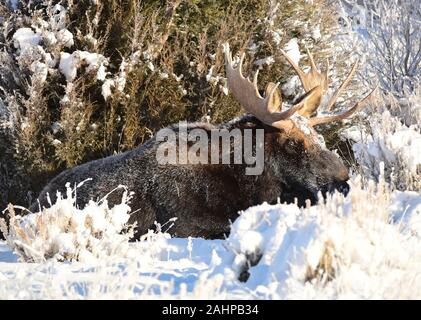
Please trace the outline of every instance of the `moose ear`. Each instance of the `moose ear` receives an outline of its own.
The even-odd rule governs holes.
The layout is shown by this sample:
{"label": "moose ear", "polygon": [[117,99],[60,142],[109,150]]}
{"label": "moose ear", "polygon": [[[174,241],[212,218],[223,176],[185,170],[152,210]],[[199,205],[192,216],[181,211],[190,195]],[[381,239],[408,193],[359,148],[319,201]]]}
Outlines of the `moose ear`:
{"label": "moose ear", "polygon": [[282,106],[282,99],[278,88],[277,88],[275,83],[271,82],[269,82],[266,87],[265,90],[265,97],[269,97],[272,91],[276,86],[276,88],[273,94],[270,99],[271,99],[270,104],[270,112],[281,112]]}

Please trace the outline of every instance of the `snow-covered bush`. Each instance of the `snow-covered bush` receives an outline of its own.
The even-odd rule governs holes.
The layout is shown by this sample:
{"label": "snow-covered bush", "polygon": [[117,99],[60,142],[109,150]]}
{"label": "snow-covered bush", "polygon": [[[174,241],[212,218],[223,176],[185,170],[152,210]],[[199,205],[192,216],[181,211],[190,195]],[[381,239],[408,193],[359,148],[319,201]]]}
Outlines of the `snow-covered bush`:
{"label": "snow-covered bush", "polygon": [[379,163],[384,162],[386,179],[391,183],[393,188],[416,190],[421,189],[421,160],[420,156],[421,140],[421,89],[420,85],[421,75],[419,66],[421,62],[421,43],[418,30],[421,26],[421,18],[417,0],[392,1],[376,0],[342,0],[341,4],[343,27],[343,34],[340,40],[343,51],[354,47],[355,53],[360,59],[360,67],[356,77],[359,81],[358,90],[362,91],[369,87],[379,86],[381,93],[371,104],[372,108],[365,108],[365,115],[360,122],[338,132],[340,137],[349,139],[358,166],[357,170],[367,178],[379,180]]}
{"label": "snow-covered bush", "polygon": [[364,188],[360,177],[355,177],[351,183],[351,191],[347,197],[337,193],[327,197],[326,201],[314,206],[300,210],[297,206],[281,204],[272,206],[265,204],[247,209],[234,223],[226,245],[229,252],[221,258],[221,262],[215,269],[210,277],[223,275],[227,291],[234,291],[244,287],[258,296],[269,298],[393,298],[419,298],[421,294],[421,284],[419,274],[421,255],[417,249],[421,243],[420,233],[421,195],[415,192],[392,192],[382,177],[378,185],[372,181]]}
{"label": "snow-covered bush", "polygon": [[[421,214],[421,195],[417,193],[391,192],[381,179],[379,184],[372,183],[366,188],[361,188],[361,184],[358,180],[353,183],[351,194],[345,201],[335,196],[325,204],[311,209],[319,224],[315,236],[305,248],[304,263],[297,261],[291,265],[290,279],[286,281],[287,298],[301,297],[310,298],[367,298],[396,299],[419,298],[421,294],[421,284],[419,276],[420,254],[416,248],[420,245],[419,228],[419,221]],[[400,207],[396,216],[395,206]],[[408,206],[410,198],[415,201]]]}
{"label": "snow-covered bush", "polygon": [[421,14],[418,0],[342,0],[343,20],[354,32],[359,41],[355,47],[362,60],[360,71],[361,80],[367,85],[373,86],[378,83],[385,92],[389,92],[399,97],[404,97],[418,90],[421,79],[420,65],[421,61],[421,40],[419,34],[421,26]]}
{"label": "snow-covered bush", "polygon": [[128,253],[128,241],[133,235],[133,225],[127,225],[130,209],[128,204],[130,200],[130,194],[125,190],[121,203],[109,208],[106,198],[98,202],[90,201],[83,209],[79,209],[76,204],[76,191],[78,186],[72,189],[68,183],[65,197],[58,193],[56,202],[48,208],[44,208],[38,212],[24,215],[16,215],[15,209],[24,209],[10,205],[6,210],[10,217],[8,227],[4,219],[0,219],[0,226],[8,244],[24,262],[42,262],[49,259],[61,261],[78,261],[87,262],[97,258],[104,258],[116,256],[121,257]]}
{"label": "snow-covered bush", "polygon": [[376,101],[372,101],[372,108],[367,108],[365,120],[350,126],[340,131],[340,136],[351,141],[354,155],[360,172],[365,178],[378,180],[380,174],[379,167],[380,163],[384,163],[386,180],[391,183],[393,188],[401,190],[421,190],[421,121],[421,106],[418,93],[410,96],[410,104],[403,107],[401,103],[396,103],[396,99],[390,96],[384,98],[378,97]]}

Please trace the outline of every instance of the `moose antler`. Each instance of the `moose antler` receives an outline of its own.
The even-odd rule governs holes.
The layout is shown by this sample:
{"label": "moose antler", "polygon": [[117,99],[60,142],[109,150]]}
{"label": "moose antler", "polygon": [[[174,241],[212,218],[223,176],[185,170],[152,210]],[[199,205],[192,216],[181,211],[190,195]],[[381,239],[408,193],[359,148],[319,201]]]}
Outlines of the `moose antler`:
{"label": "moose antler", "polygon": [[[309,73],[305,73],[282,49],[281,52],[297,73],[306,92],[310,90],[315,90],[317,93],[311,103],[307,103],[299,112],[299,114],[310,119],[308,123],[312,126],[325,123],[342,120],[350,116],[357,111],[361,109],[369,98],[377,89],[372,90],[366,97],[361,100],[352,108],[341,114],[331,116],[309,118],[317,109],[320,105],[323,94],[327,91],[329,83],[328,72],[329,64],[327,61],[327,70],[322,74],[317,68],[312,55],[307,48],[307,53],[309,57],[311,68]],[[326,107],[327,111],[331,111],[339,96],[349,83],[355,73],[358,63],[358,59],[352,67],[345,80],[341,84],[328,102]]]}
{"label": "moose antler", "polygon": [[[299,114],[308,118],[315,112],[320,105],[322,97],[327,90],[329,85],[328,71],[329,67],[329,63],[327,59],[327,67],[324,73],[319,71],[309,50],[307,48],[307,54],[309,57],[311,67],[310,71],[306,74],[282,49],[281,52],[297,73],[306,92],[314,88],[318,88],[317,90],[318,94],[316,95],[313,103],[308,103],[304,108],[299,111]],[[358,63],[358,59],[353,65],[345,80],[341,84],[328,102],[326,108],[327,111],[331,111],[339,96],[349,83],[355,73]],[[349,111],[353,110],[357,111],[361,108],[352,108]],[[344,118],[339,119],[337,116],[336,119],[340,120]],[[362,101],[366,101],[365,97]],[[353,113],[345,113],[351,115]],[[324,119],[328,119],[326,116]]]}
{"label": "moose antler", "polygon": [[374,89],[367,95],[362,99],[356,103],[353,107],[346,111],[340,114],[336,115],[327,116],[321,117],[314,117],[309,119],[309,126],[313,126],[321,124],[326,123],[343,120],[343,119],[347,118],[364,107],[366,105],[365,104],[374,93],[377,89],[377,87]]}
{"label": "moose antler", "polygon": [[292,59],[292,58],[281,49],[280,51],[291,65],[299,77],[305,91],[307,92],[317,86],[321,86],[325,90],[327,90],[329,84],[328,79],[328,71],[329,65],[327,61],[327,67],[325,72],[320,72],[317,67],[315,63],[312,55],[307,48],[307,54],[309,57],[311,68],[309,73],[305,73]]}
{"label": "moose antler", "polygon": [[265,97],[261,96],[257,87],[258,69],[255,73],[253,83],[242,75],[242,66],[245,54],[242,54],[237,68],[233,68],[232,56],[228,42],[223,45],[225,57],[226,70],[228,86],[234,96],[243,107],[249,112],[253,114],[260,120],[268,125],[282,129],[291,127],[291,123],[283,121],[290,117],[304,106],[307,101],[315,97],[316,91],[312,90],[298,103],[287,110],[280,112],[282,103],[281,96],[276,93],[279,83],[274,84],[270,83],[267,88]]}
{"label": "moose antler", "polygon": [[[361,109],[376,90],[372,90],[366,97],[361,100],[353,107],[342,114],[329,116],[310,118],[320,105],[323,96],[327,90],[329,85],[328,72],[329,64],[328,62],[326,71],[322,72],[318,70],[311,53],[307,50],[311,67],[310,71],[306,74],[282,49],[281,52],[297,73],[306,92],[301,101],[285,111],[281,112],[282,100],[277,90],[279,83],[269,83],[266,89],[265,98],[260,95],[257,85],[258,69],[254,77],[253,83],[243,76],[241,70],[244,57],[244,52],[241,56],[239,64],[237,68],[233,67],[231,52],[227,43],[224,43],[224,50],[228,85],[234,96],[246,110],[253,114],[263,122],[274,127],[282,128],[291,127],[291,123],[285,121],[296,112],[309,119],[309,125],[313,126],[325,123],[342,120],[350,116],[357,111]],[[330,111],[335,103],[340,94],[350,81],[355,73],[358,61],[356,62],[345,79],[330,99],[327,105],[327,110]]]}
{"label": "moose antler", "polygon": [[313,99],[307,103],[305,105],[299,112],[299,114],[307,118],[308,118],[316,111],[320,104],[323,96],[326,91],[327,91],[329,83],[328,74],[329,65],[327,61],[327,67],[325,72],[319,71],[315,63],[312,55],[307,48],[307,54],[309,57],[311,68],[309,72],[305,73],[293,60],[293,59],[282,50],[280,50],[281,52],[293,68],[299,77],[305,91],[308,92],[313,89],[316,91]]}

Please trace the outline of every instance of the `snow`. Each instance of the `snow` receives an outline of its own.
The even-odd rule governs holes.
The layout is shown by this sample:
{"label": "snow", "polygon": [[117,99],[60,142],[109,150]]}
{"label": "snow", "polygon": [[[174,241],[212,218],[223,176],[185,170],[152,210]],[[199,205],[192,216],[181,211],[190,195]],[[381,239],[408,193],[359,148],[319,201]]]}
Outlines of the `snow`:
{"label": "snow", "polygon": [[271,56],[256,60],[254,63],[256,65],[260,68],[264,65],[268,65],[268,66],[274,63],[275,61],[273,57],[274,56]]}
{"label": "snow", "polygon": [[39,44],[43,38],[38,32],[34,32],[31,28],[19,28],[13,35],[14,46],[17,50],[16,59],[20,65],[25,66],[32,72],[31,82],[34,83],[41,84],[45,82],[48,76],[49,68],[53,68],[56,64],[51,54],[46,52]]}
{"label": "snow", "polygon": [[51,13],[49,24],[53,30],[58,30],[65,29],[67,20],[67,10],[62,5],[58,4],[56,4],[52,9],[52,15]]}
{"label": "snow", "polygon": [[8,0],[9,3],[11,8],[14,10],[17,10],[18,9],[19,1],[20,0]]}
{"label": "snow", "polygon": [[66,79],[68,82],[72,82],[76,77],[77,73],[77,67],[75,63],[72,55],[66,52],[62,52],[61,55],[59,67],[60,72],[65,75]]}
{"label": "snow", "polygon": [[43,40],[47,46],[52,46],[56,45],[57,41],[57,39],[55,33],[47,30],[45,30],[42,32],[42,36]]}
{"label": "snow", "polygon": [[31,28],[19,28],[14,34],[12,38],[13,39],[15,48],[20,49],[21,52],[25,51],[28,48],[32,46],[38,45],[41,40],[41,36],[33,31]]}
{"label": "snow", "polygon": [[409,170],[414,172],[417,170],[417,166],[421,165],[421,155],[419,151],[421,150],[421,134],[416,134],[416,131],[412,130],[408,129],[401,130],[390,136],[388,142],[392,150],[397,150],[397,153],[399,153],[406,163]]}
{"label": "snow", "polygon": [[276,45],[280,45],[282,40],[283,31],[280,29],[276,29],[278,30],[271,30],[269,31],[272,36],[272,38],[274,42]]}
{"label": "snow", "polygon": [[[375,189],[373,184],[365,191],[360,185],[358,179],[353,179],[351,193],[346,199],[336,194],[326,203],[300,211],[295,205],[282,205],[270,206],[266,204],[246,210],[233,225],[231,235],[227,240],[231,253],[225,256],[224,263],[214,272],[223,274],[225,279],[236,279],[252,259],[248,258],[251,252],[261,256],[259,262],[248,270],[249,278],[241,287],[245,287],[256,294],[271,298],[386,298],[419,297],[421,292],[420,281],[413,281],[410,290],[407,286],[419,273],[421,255],[416,248],[419,244],[419,234],[414,232],[414,220],[419,221],[421,205],[421,192],[395,192],[390,196],[393,200],[389,201],[389,196],[381,184]],[[397,212],[401,212],[404,203],[408,224],[397,219],[395,223],[389,223]],[[230,289],[237,287],[239,283],[224,284]],[[360,201],[364,196],[367,201]]]}
{"label": "snow", "polygon": [[301,58],[301,56],[298,43],[298,39],[296,38],[292,38],[291,40],[286,43],[284,49],[285,53],[289,56],[294,63],[298,65]]}
{"label": "snow", "polygon": [[46,81],[48,73],[48,66],[44,63],[38,61],[34,61],[31,65],[31,71],[34,75],[38,81],[42,83]]}
{"label": "snow", "polygon": [[154,72],[155,68],[154,64],[150,61],[149,60],[147,65],[149,69],[153,72]]}
{"label": "snow", "polygon": [[103,84],[102,87],[102,94],[105,100],[107,100],[112,94],[112,89],[115,85],[115,81],[112,79],[106,79]]}
{"label": "snow", "polygon": [[76,189],[86,181],[72,189],[67,185],[66,197],[58,193],[57,201],[51,207],[23,216],[16,215],[13,207],[7,210],[11,214],[9,230],[2,230],[6,237],[8,245],[17,253],[22,261],[31,262],[43,262],[49,259],[61,261],[65,260],[72,261],[90,261],[98,258],[109,257],[118,252],[120,256],[127,253],[128,247],[127,243],[131,234],[130,227],[128,233],[120,234],[128,222],[130,209],[128,205],[131,196],[125,192],[121,203],[109,209],[107,199],[97,202],[91,201],[83,209],[79,209],[75,206],[76,198]]}
{"label": "snow", "polygon": [[288,79],[288,80],[282,87],[282,92],[287,96],[291,96],[295,94],[295,93],[301,85],[301,83],[298,76],[296,75],[295,75]]}
{"label": "snow", "polygon": [[417,125],[408,126],[402,123],[399,118],[393,117],[388,110],[383,110],[381,113],[377,112],[370,116],[369,126],[370,132],[366,133],[361,127],[355,126],[342,131],[342,136],[355,142],[352,147],[357,161],[365,171],[366,176],[374,176],[378,174],[378,165],[381,161],[385,163],[387,171],[405,171],[406,176],[410,176],[419,181],[419,176],[421,172],[421,134]]}
{"label": "snow", "polygon": [[86,72],[88,73],[95,70],[97,71],[97,79],[104,81],[106,76],[106,68],[105,66],[107,61],[105,57],[100,54],[77,50],[70,54],[66,52],[62,52],[61,55],[59,67],[60,72],[65,76],[67,81],[70,82],[74,81],[77,75],[78,68],[80,68],[83,64],[87,64]]}
{"label": "snow", "polygon": [[[118,92],[123,93],[126,85],[126,81],[127,73],[132,71],[133,66],[138,62],[133,60],[128,62],[123,59],[121,63],[119,68],[119,72],[112,78],[106,78],[107,74],[104,67],[103,71],[103,75],[100,77],[103,81],[102,90],[102,95],[106,101],[113,93],[112,89],[115,88]],[[166,78],[161,75],[161,78]],[[164,75],[168,78],[167,74]]]}
{"label": "snow", "polygon": [[421,73],[418,71],[421,58],[419,54],[420,42],[419,34],[415,30],[419,29],[421,15],[419,11],[413,9],[417,4],[417,0],[395,0],[381,1],[359,0],[341,0],[339,4],[341,17],[348,27],[347,34],[344,40],[344,45],[350,49],[354,47],[357,55],[363,58],[364,63],[360,67],[357,76],[364,86],[373,87],[377,84],[383,90],[401,98],[410,93],[415,93],[419,86]]}
{"label": "snow", "polygon": [[[284,49],[285,53],[290,57],[292,61],[298,65],[301,58],[301,56],[298,43],[298,39],[297,38],[293,38],[285,45]],[[296,94],[297,92],[301,87],[301,83],[299,79],[298,75],[295,75],[290,78],[287,81],[282,87],[282,89],[283,93],[287,96],[291,96]]]}
{"label": "snow", "polygon": [[[420,222],[421,212],[421,192],[390,191],[384,182],[363,187],[358,176],[351,181],[351,192],[346,198],[340,194],[334,194],[324,203],[302,210],[293,204],[261,205],[246,209],[233,224],[230,236],[224,240],[206,240],[198,238],[172,238],[162,230],[169,226],[158,226],[158,232],[150,232],[134,243],[128,243],[124,235],[115,233],[127,222],[128,215],[127,198],[122,200],[122,204],[110,209],[103,203],[90,203],[85,209],[76,209],[72,203],[73,196],[70,189],[66,199],[59,199],[45,214],[59,218],[46,226],[53,236],[43,239],[40,235],[33,239],[38,245],[31,248],[40,252],[41,245],[55,243],[56,254],[35,263],[19,262],[19,258],[6,243],[0,241],[0,299],[16,296],[29,299],[40,298],[160,298],[241,299],[352,298],[421,298],[420,270],[421,254],[418,249],[421,244]],[[88,251],[75,246],[74,236],[78,235],[77,243],[84,244],[97,230],[114,230],[106,233],[111,241],[95,242]],[[19,220],[22,226],[29,228],[39,219],[36,213]],[[75,223],[74,231],[63,232],[63,220],[72,218]],[[74,256],[79,250],[79,257],[63,264],[57,257]],[[92,219],[91,226],[94,233],[85,226],[88,215]],[[26,254],[33,256],[32,251],[26,250]]]}
{"label": "snow", "polygon": [[320,25],[317,25],[312,31],[312,38],[317,41],[318,40],[322,38],[321,32],[320,29]]}
{"label": "snow", "polygon": [[209,69],[208,74],[206,76],[206,81],[210,82],[209,81],[211,80],[214,66],[211,66]]}
{"label": "snow", "polygon": [[392,204],[390,207],[392,219],[396,222],[400,222],[402,221],[411,232],[415,232],[421,237],[421,198],[418,192],[412,191],[396,191],[393,195],[393,199]]}
{"label": "snow", "polygon": [[66,47],[69,48],[74,45],[73,34],[68,30],[66,29],[62,29],[58,31],[56,35],[57,40]]}

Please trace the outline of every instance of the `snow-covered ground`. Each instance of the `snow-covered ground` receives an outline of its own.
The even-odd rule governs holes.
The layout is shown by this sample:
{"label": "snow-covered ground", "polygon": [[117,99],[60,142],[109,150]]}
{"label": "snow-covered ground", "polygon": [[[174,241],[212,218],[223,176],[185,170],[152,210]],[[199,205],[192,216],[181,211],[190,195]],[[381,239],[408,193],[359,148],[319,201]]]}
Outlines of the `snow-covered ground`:
{"label": "snow-covered ground", "polygon": [[[0,299],[13,298],[147,298],[245,299],[320,298],[421,298],[421,193],[410,191],[389,191],[388,186],[382,181],[378,184],[371,183],[363,189],[360,177],[355,177],[352,182],[351,192],[346,198],[336,193],[324,203],[305,209],[299,209],[295,204],[261,205],[247,209],[234,223],[230,236],[224,240],[215,240],[170,238],[166,233],[151,233],[140,241],[117,249],[110,243],[112,253],[82,261],[60,262],[62,255],[58,254],[40,262],[19,262],[24,258],[32,257],[33,251],[20,251],[20,258],[12,252],[10,246],[24,242],[23,232],[17,233],[9,238],[9,247],[5,242],[0,242]],[[61,237],[42,237],[37,231],[44,229],[39,222],[32,240],[26,241],[28,248],[41,241],[50,245],[68,248]],[[75,228],[64,231],[69,237],[80,241],[81,231]],[[17,222],[28,233],[30,217]],[[103,206],[91,204],[90,213],[103,212]],[[97,252],[109,252],[105,244],[99,242]],[[61,223],[47,217],[50,226],[57,227]],[[113,212],[126,214],[125,209],[120,205]],[[61,213],[63,207],[56,204],[51,209]],[[86,209],[73,213],[77,216],[86,216]],[[107,220],[103,225],[104,231],[113,223]],[[117,237],[117,233],[106,237]]]}
{"label": "snow-covered ground", "polygon": [[111,298],[115,299],[140,298],[168,298],[174,296],[181,298],[194,293],[196,298],[203,298],[218,297],[217,293],[213,294],[209,285],[205,284],[202,275],[206,273],[212,264],[212,251],[218,252],[224,249],[221,241],[206,241],[202,239],[191,239],[193,249],[188,251],[188,239],[165,240],[165,244],[155,253],[156,248],[140,243],[134,243],[130,245],[136,256],[131,258],[127,257],[104,259],[89,263],[74,262],[70,263],[57,262],[53,260],[43,263],[19,263],[17,257],[4,242],[0,242],[0,299],[38,299],[43,298],[64,299],[80,298],[103,299]]}

